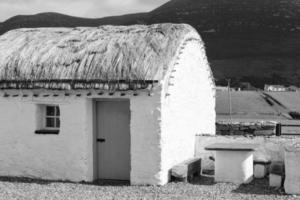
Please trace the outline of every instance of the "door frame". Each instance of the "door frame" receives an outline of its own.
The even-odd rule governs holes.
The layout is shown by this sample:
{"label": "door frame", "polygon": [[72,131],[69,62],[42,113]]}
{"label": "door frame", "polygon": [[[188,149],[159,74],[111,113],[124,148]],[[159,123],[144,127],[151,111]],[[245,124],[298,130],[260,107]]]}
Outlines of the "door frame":
{"label": "door frame", "polygon": [[[93,106],[92,110],[93,110],[92,116],[93,114],[92,120],[93,118],[93,144],[92,142],[93,148],[93,179],[96,180],[97,180],[99,176],[98,173],[98,168],[99,158],[97,146],[97,142],[96,141],[98,136],[97,123],[97,102],[116,102],[125,101],[129,102],[129,112],[130,110],[130,106],[131,102],[129,98],[96,98],[94,99],[93,100]],[[130,172],[128,173],[131,173],[131,131],[130,127],[131,121],[131,113],[130,111],[129,128],[129,151],[130,151],[129,154],[130,155],[129,159],[130,167]]]}

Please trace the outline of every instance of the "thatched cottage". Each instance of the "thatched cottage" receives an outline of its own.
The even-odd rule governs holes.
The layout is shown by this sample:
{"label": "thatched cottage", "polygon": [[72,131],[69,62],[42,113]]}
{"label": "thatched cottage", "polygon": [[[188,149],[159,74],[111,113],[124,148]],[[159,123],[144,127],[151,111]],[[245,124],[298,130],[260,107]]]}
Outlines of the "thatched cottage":
{"label": "thatched cottage", "polygon": [[215,134],[215,95],[213,78],[205,53],[203,42],[197,32],[191,26],[180,24],[160,24],[148,26],[133,26],[123,27],[105,26],[94,28],[47,28],[14,30],[0,36],[0,176],[20,176],[77,181],[91,181],[95,179],[107,179],[130,180],[132,184],[154,184],[161,185],[169,182],[169,169],[178,163],[194,156],[195,135],[200,133]]}

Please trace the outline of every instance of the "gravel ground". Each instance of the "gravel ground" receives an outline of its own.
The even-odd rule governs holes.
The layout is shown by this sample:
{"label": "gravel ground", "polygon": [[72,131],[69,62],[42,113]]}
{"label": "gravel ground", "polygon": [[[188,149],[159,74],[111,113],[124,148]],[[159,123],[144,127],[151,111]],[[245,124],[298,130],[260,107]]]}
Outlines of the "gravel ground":
{"label": "gravel ground", "polygon": [[114,199],[118,200],[125,199],[170,199],[174,200],[179,199],[215,200],[219,199],[238,200],[242,199],[253,200],[261,199],[262,200],[287,200],[300,199],[300,196],[295,196],[285,195],[282,189],[277,190],[269,188],[267,179],[253,181],[250,185],[240,185],[221,183],[214,183],[213,178],[204,176],[197,178],[191,183],[171,183],[161,187],[153,186],[129,186],[128,183],[123,182],[108,182],[82,183],[56,182],[36,180],[21,178],[0,178],[0,200],[14,199],[31,200],[36,199],[40,200],[47,199],[63,200],[70,199],[70,200],[83,199],[92,200],[96,199],[105,200]]}

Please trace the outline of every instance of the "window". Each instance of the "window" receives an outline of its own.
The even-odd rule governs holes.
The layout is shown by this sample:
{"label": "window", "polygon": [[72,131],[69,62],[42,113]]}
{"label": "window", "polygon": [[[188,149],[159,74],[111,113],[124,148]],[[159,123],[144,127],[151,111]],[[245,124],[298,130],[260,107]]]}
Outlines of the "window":
{"label": "window", "polygon": [[60,127],[60,110],[58,106],[45,106],[46,111],[45,114],[45,128],[48,129],[59,129]]}
{"label": "window", "polygon": [[60,110],[59,106],[55,105],[37,104],[36,109],[36,128],[35,133],[38,134],[59,134],[60,130]]}

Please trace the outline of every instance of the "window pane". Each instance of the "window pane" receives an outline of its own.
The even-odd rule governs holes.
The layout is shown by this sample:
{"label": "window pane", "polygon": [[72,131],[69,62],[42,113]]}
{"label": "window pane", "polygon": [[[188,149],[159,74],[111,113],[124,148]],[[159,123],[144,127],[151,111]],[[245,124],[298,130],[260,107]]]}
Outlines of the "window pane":
{"label": "window pane", "polygon": [[56,106],[56,116],[60,116],[60,110],[58,106]]}
{"label": "window pane", "polygon": [[55,112],[55,107],[53,106],[47,106],[46,109],[46,115],[49,116],[54,116]]}
{"label": "window pane", "polygon": [[60,126],[60,119],[58,118],[56,118],[56,128],[59,128]]}
{"label": "window pane", "polygon": [[55,118],[46,118],[46,127],[55,127]]}

